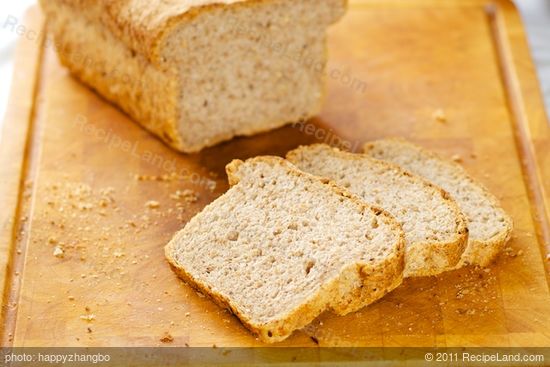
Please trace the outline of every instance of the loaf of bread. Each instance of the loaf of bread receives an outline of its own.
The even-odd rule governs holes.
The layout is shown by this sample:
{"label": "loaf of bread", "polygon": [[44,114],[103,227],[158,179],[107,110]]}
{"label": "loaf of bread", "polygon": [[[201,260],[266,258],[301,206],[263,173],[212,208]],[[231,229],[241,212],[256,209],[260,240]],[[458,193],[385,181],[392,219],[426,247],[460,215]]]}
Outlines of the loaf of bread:
{"label": "loaf of bread", "polygon": [[413,173],[424,177],[447,191],[456,201],[467,218],[470,232],[468,245],[462,257],[458,267],[470,264],[482,266],[487,266],[497,256],[511,236],[513,225],[512,219],[502,208],[497,198],[468,174],[460,164],[444,158],[434,153],[403,139],[385,139],[364,144],[364,151],[372,157],[394,163]]}
{"label": "loaf of bread", "polygon": [[304,327],[325,310],[343,310],[357,304],[359,291],[371,294],[369,301],[373,301],[399,285],[402,279],[404,248],[404,239],[402,230],[395,220],[383,211],[370,207],[332,183],[300,171],[283,159],[274,157],[257,157],[244,162],[236,160],[227,167],[231,188],[188,222],[165,248],[166,257],[176,273],[188,283],[210,297],[221,306],[229,308],[245,325],[263,341],[269,343],[283,340],[295,330]]}
{"label": "loaf of bread", "polygon": [[397,219],[404,229],[406,242],[404,277],[435,275],[445,271],[454,269],[464,250],[467,242],[468,232],[465,219],[454,200],[444,191],[421,178],[406,172],[395,165],[373,159],[363,154],[356,154],[342,151],[323,144],[317,144],[301,147],[288,153],[287,159],[305,172],[334,180],[339,185],[362,198],[366,203],[380,207],[386,210]]}
{"label": "loaf of bread", "polygon": [[174,148],[183,152],[194,152],[239,135],[251,135],[314,116],[319,112],[323,98],[326,58],[326,28],[344,14],[347,0],[39,0],[47,16],[49,29],[54,35],[60,60],[78,78],[108,100],[113,102],[143,126]]}

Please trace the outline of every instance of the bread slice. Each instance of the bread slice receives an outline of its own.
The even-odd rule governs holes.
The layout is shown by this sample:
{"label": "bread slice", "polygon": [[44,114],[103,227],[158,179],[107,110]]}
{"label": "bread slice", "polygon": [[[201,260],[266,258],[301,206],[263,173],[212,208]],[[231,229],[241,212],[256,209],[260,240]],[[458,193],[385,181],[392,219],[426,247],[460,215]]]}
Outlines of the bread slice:
{"label": "bread slice", "polygon": [[116,104],[138,122],[174,148],[184,152],[195,152],[238,135],[250,135],[314,116],[320,111],[323,96],[327,55],[326,29],[345,13],[347,0],[153,0],[147,1],[125,0],[40,0],[61,61],[79,79]]}
{"label": "bread slice", "polygon": [[397,219],[404,229],[406,242],[405,253],[405,277],[434,275],[455,268],[465,248],[468,236],[468,231],[465,220],[457,205],[444,191],[422,179],[406,172],[392,164],[372,159],[365,155],[346,152],[321,144],[308,146],[303,146],[288,153],[287,158],[299,168],[314,175],[332,179],[339,185],[362,198],[367,203],[378,206],[386,210]]}
{"label": "bread slice", "polygon": [[384,212],[370,207],[333,184],[298,170],[282,158],[272,157],[259,157],[245,161],[234,161],[227,166],[228,177],[233,186],[223,195],[190,220],[165,248],[166,256],[174,271],[190,285],[208,295],[221,306],[229,308],[246,327],[267,343],[280,341],[288,337],[294,330],[304,327],[326,309],[341,309],[356,301],[357,290],[368,284],[371,293],[378,298],[401,283],[403,266],[404,242],[402,230],[394,219]]}
{"label": "bread slice", "polygon": [[413,173],[424,177],[447,191],[457,202],[467,219],[470,232],[468,245],[458,266],[463,266],[469,264],[484,266],[490,264],[511,237],[513,226],[512,218],[502,209],[497,198],[468,174],[460,164],[443,158],[434,153],[414,144],[402,139],[389,139],[371,142],[364,145],[365,152],[372,157],[394,163]]}

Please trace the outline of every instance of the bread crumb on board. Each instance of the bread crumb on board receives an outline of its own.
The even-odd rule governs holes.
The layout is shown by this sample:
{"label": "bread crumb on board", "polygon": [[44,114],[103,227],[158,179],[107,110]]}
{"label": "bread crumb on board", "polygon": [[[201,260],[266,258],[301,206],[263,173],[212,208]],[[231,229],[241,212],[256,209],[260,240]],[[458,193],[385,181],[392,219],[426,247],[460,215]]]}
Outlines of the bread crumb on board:
{"label": "bread crumb on board", "polygon": [[85,321],[87,322],[91,322],[95,320],[96,318],[97,317],[93,314],[85,314],[87,315],[82,315],[81,314],[80,319]]}
{"label": "bread crumb on board", "polygon": [[432,114],[432,118],[436,121],[440,123],[444,123],[447,122],[447,117],[443,109],[436,109]]}
{"label": "bread crumb on board", "polygon": [[180,179],[180,177],[177,173],[173,172],[169,174],[155,175],[148,175],[136,174],[135,173],[134,178],[139,181],[154,181],[167,182],[174,181]]}
{"label": "bread crumb on board", "polygon": [[145,206],[150,209],[156,209],[160,207],[160,203],[158,201],[154,200],[150,200],[146,202]]}
{"label": "bread crumb on board", "polygon": [[455,162],[460,163],[464,160],[462,158],[459,154],[455,154],[451,156],[451,159]]}
{"label": "bread crumb on board", "polygon": [[189,203],[193,203],[197,201],[198,201],[198,194],[191,190],[187,189],[183,190],[178,190],[172,194],[170,195],[171,199],[176,200],[183,200]]}
{"label": "bread crumb on board", "polygon": [[165,332],[164,336],[159,340],[163,343],[172,343],[174,340],[173,336],[167,332]]}
{"label": "bread crumb on board", "polygon": [[504,250],[504,254],[510,257],[514,258],[520,256],[522,256],[524,252],[522,251],[524,250],[513,251],[515,250],[511,247],[506,247]]}
{"label": "bread crumb on board", "polygon": [[55,246],[55,247],[53,251],[53,255],[58,258],[63,258],[64,256],[64,250],[59,246]]}

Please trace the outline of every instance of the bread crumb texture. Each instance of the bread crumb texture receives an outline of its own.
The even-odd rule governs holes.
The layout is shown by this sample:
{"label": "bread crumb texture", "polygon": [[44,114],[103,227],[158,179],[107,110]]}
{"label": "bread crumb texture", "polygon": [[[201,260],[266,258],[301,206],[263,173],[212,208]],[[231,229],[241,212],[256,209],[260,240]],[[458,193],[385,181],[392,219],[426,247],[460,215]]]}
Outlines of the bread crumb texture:
{"label": "bread crumb texture", "polygon": [[40,0],[58,48],[60,60],[80,80],[117,105],[139,123],[175,149],[186,152],[194,152],[240,135],[251,135],[314,116],[320,111],[325,83],[327,28],[344,14],[347,2],[343,0],[251,0],[245,1],[215,0],[186,1],[106,0],[87,1],[77,0]]}
{"label": "bread crumb texture", "polygon": [[230,308],[248,328],[266,342],[282,341],[295,330],[305,326],[323,311],[354,301],[355,293],[369,277],[368,269],[384,272],[379,266],[386,266],[395,271],[374,284],[386,289],[378,297],[401,282],[403,248],[402,233],[395,221],[386,215],[375,211],[335,186],[299,171],[283,159],[272,157],[260,157],[245,162],[235,161],[227,167],[230,180],[234,185],[223,195],[190,220],[166,247],[166,256],[176,272],[190,284],[211,297],[222,306]]}
{"label": "bread crumb texture", "polygon": [[467,220],[469,231],[469,243],[458,266],[470,264],[485,266],[492,262],[511,237],[513,226],[512,218],[503,210],[497,198],[489,192],[486,188],[471,177],[460,164],[444,158],[430,151],[402,139],[386,139],[365,144],[364,149],[366,153],[375,158],[391,162],[399,165],[409,171],[425,178],[442,188],[456,201]]}
{"label": "bread crumb texture", "polygon": [[411,174],[392,164],[374,159],[364,154],[356,154],[342,151],[324,144],[316,144],[295,149],[287,154],[287,158],[299,168],[312,174],[330,179],[359,197],[367,203],[382,208],[395,217],[404,230],[406,242],[405,277],[433,275],[455,268],[465,248],[468,234],[465,219],[454,200],[450,199],[445,192],[419,177]]}

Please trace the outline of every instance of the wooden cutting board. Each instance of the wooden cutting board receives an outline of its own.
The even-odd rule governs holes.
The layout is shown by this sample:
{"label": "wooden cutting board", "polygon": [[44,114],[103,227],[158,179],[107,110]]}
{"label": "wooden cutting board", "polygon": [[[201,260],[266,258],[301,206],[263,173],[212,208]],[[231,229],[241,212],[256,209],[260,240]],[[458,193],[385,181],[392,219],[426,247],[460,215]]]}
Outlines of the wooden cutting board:
{"label": "wooden cutting board", "polygon": [[[31,9],[20,41],[12,95],[1,145],[0,165],[1,243],[3,345],[26,346],[261,346],[241,325],[237,319],[179,281],[164,261],[163,246],[184,223],[227,189],[224,167],[231,159],[266,154],[281,155],[298,145],[319,141],[344,143],[355,149],[368,140],[389,136],[404,136],[449,156],[459,157],[468,170],[500,198],[516,224],[512,241],[494,265],[485,270],[468,268],[435,277],[409,280],[380,302],[343,318],[327,313],[280,345],[295,346],[463,346],[550,346],[550,305],[548,264],[550,201],[550,132],[521,21],[511,2],[480,0],[450,1],[352,1],[347,16],[330,30],[329,91],[323,114],[304,125],[290,126],[254,137],[237,139],[190,156],[172,151],[99,96],[71,77],[59,64],[52,46],[30,36],[43,31],[43,20],[38,9]],[[160,341],[167,333],[174,338],[169,345]]]}

